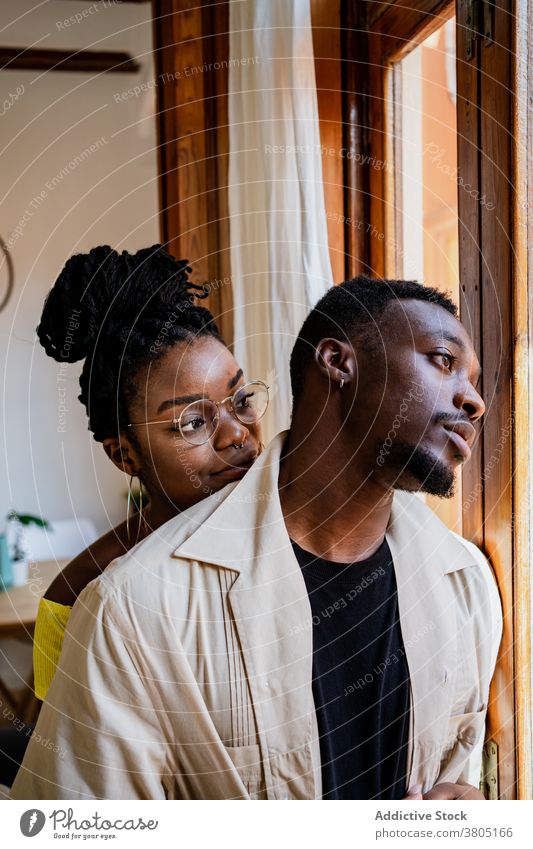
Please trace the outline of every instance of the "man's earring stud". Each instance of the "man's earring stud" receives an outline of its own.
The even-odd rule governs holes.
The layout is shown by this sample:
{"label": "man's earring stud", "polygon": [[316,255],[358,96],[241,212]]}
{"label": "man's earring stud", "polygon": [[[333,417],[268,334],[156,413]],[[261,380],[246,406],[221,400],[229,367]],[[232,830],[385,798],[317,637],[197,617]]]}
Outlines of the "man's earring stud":
{"label": "man's earring stud", "polygon": [[339,389],[342,389],[344,385],[345,381],[344,378],[341,378],[339,382]]}

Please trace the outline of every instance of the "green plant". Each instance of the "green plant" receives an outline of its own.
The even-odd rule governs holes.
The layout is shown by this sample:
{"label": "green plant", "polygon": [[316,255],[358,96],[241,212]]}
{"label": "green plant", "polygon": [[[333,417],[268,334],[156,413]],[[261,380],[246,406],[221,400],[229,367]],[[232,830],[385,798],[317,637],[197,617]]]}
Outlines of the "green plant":
{"label": "green plant", "polygon": [[6,517],[12,532],[8,532],[9,545],[11,549],[10,556],[13,561],[20,561],[25,559],[28,554],[27,549],[24,544],[24,526],[28,526],[32,524],[45,529],[50,529],[50,523],[46,520],[40,517],[30,514],[22,514],[12,509]]}
{"label": "green plant", "polygon": [[23,525],[27,526],[33,524],[46,529],[50,529],[50,524],[48,520],[42,518],[31,514],[21,514],[13,510],[8,513],[8,520],[16,519]]}

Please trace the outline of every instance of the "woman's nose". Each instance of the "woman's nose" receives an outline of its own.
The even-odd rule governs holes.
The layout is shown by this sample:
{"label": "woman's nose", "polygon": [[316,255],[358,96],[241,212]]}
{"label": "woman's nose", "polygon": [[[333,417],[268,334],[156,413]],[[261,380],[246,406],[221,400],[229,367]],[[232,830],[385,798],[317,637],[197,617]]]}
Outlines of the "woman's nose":
{"label": "woman's nose", "polygon": [[249,435],[249,430],[237,417],[230,404],[228,403],[220,406],[219,411],[219,422],[215,437],[215,445],[219,450],[233,444],[238,445],[244,443]]}

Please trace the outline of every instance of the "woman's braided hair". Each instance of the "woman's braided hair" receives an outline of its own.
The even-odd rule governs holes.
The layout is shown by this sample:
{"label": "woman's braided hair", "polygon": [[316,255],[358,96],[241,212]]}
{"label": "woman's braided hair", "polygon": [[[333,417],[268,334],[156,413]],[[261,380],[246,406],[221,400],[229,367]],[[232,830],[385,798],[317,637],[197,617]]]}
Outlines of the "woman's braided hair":
{"label": "woman's braided hair", "polygon": [[136,391],[135,376],[140,367],[153,361],[178,342],[191,341],[200,336],[212,336],[222,341],[212,314],[205,308],[195,305],[195,299],[207,297],[207,290],[188,281],[188,274],[191,270],[186,260],[177,260],[158,244],[132,254],[125,251],[119,253],[108,246],[96,247],[86,254],[77,254],[69,259],[47,297],[37,331],[38,337],[47,354],[59,362],[74,362],[86,358],[80,378],[81,393],[78,398],[85,405],[89,419],[89,428],[98,442],[115,435],[128,423],[128,400]]}

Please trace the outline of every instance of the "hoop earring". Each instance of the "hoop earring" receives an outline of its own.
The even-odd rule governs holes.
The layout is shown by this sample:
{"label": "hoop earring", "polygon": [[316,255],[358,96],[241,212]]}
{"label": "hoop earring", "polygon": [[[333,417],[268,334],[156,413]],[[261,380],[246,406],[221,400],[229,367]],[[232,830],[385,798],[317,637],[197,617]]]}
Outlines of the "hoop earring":
{"label": "hoop earring", "polygon": [[[126,526],[128,543],[131,543],[130,524],[131,504],[133,500],[132,489],[132,485],[135,475],[132,474],[128,483],[127,513],[126,518]],[[136,537],[134,544],[138,542],[143,522],[143,492],[142,483],[139,477],[139,483],[140,489],[138,511],[138,521]]]}

